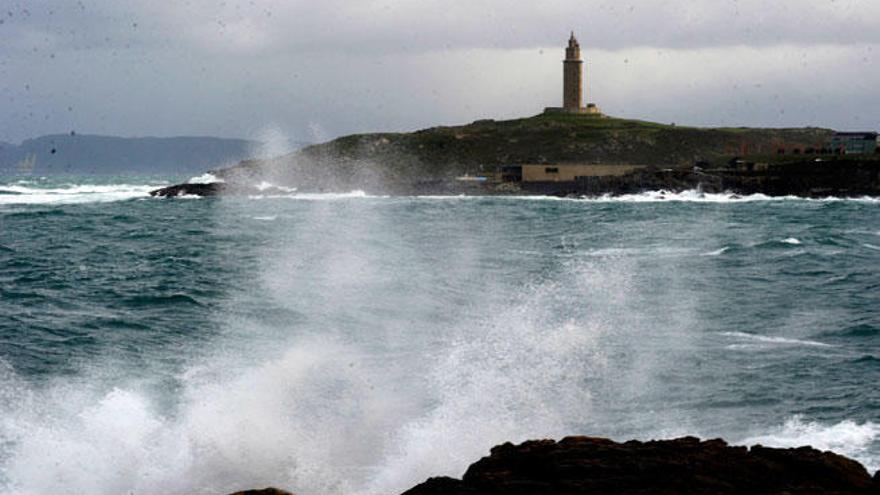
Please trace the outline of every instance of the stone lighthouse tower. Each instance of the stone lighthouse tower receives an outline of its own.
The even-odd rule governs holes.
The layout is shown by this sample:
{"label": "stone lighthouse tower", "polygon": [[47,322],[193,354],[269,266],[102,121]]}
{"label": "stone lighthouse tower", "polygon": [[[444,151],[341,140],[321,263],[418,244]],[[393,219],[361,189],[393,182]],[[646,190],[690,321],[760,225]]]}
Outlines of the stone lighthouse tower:
{"label": "stone lighthouse tower", "polygon": [[572,31],[566,50],[566,54],[563,64],[563,107],[550,107],[545,109],[545,113],[600,114],[600,110],[593,102],[584,106],[584,63],[581,57],[580,46]]}
{"label": "stone lighthouse tower", "polygon": [[578,112],[583,106],[583,62],[581,57],[579,44],[572,31],[566,50],[566,56],[564,61],[563,82],[563,107],[566,111],[573,112]]}

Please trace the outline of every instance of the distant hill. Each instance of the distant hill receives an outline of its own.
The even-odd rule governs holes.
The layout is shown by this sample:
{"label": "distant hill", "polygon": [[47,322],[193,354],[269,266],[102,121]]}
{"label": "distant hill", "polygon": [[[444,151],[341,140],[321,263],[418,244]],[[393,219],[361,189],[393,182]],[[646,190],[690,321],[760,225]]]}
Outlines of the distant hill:
{"label": "distant hill", "polygon": [[[19,145],[0,142],[0,174],[32,173],[45,175],[62,173],[83,174],[108,174],[131,173],[160,174],[198,174],[213,168],[227,166],[258,155],[262,146],[260,142],[245,140],[207,137],[131,138],[91,135],[66,134],[62,135],[50,135],[24,141]],[[304,143],[293,143],[287,149],[299,148]]]}

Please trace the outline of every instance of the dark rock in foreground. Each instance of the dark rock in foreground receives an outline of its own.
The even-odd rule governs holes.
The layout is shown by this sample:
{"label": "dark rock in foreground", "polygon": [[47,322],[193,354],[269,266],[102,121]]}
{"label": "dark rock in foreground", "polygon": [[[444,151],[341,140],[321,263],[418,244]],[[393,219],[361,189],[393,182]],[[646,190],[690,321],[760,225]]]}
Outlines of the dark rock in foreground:
{"label": "dark rock in foreground", "polygon": [[880,473],[872,478],[861,464],[839,455],[806,447],[790,449],[731,447],[721,440],[701,441],[691,437],[674,440],[618,443],[606,439],[585,437],[568,437],[558,442],[550,440],[531,441],[518,445],[506,444],[493,448],[490,455],[470,466],[461,480],[449,478],[432,478],[408,491],[403,495],[481,495],[504,494],[530,495],[569,494],[681,494],[686,493],[745,494],[821,493],[826,494],[880,494]]}

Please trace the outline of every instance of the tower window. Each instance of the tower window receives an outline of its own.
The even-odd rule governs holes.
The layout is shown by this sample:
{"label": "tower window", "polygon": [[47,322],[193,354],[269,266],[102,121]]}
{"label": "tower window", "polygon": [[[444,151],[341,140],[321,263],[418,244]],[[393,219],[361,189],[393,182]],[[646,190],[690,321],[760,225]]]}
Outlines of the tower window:
{"label": "tower window", "polygon": [[558,167],[545,167],[545,173],[550,174],[557,174],[560,172],[559,171]]}

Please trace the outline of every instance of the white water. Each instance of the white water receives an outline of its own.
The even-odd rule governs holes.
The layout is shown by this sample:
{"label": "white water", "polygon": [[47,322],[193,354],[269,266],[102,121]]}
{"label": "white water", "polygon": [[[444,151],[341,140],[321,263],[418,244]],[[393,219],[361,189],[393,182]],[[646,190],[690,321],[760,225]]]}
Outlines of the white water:
{"label": "white water", "polygon": [[820,450],[829,450],[861,461],[871,473],[880,468],[880,459],[872,455],[870,449],[873,443],[880,440],[880,424],[869,422],[859,424],[852,421],[845,421],[835,424],[829,425],[805,421],[802,416],[796,415],[785,422],[782,426],[774,428],[765,433],[738,441],[737,444],[750,446],[758,444],[770,447],[787,448],[793,448],[808,445]]}
{"label": "white water", "polygon": [[739,344],[738,347],[746,346],[753,347],[757,344],[784,345],[793,345],[823,347],[834,347],[829,344],[812,340],[797,339],[775,336],[756,335],[742,332],[723,332],[722,335],[751,343],[749,344]]}
{"label": "white water", "polygon": [[[528,292],[520,305],[499,307],[489,319],[452,323],[438,348],[412,339],[399,350],[378,350],[352,341],[329,326],[323,335],[308,335],[280,342],[257,342],[250,354],[222,350],[184,373],[179,412],[173,415],[160,411],[155,397],[135,384],[123,383],[104,391],[101,382],[115,382],[110,376],[93,376],[70,382],[62,380],[43,390],[8,385],[0,430],[17,443],[6,470],[14,494],[72,493],[224,493],[247,487],[270,485],[289,487],[299,494],[396,494],[432,475],[457,475],[497,443],[547,436],[562,437],[590,413],[590,392],[582,383],[605,363],[596,341],[606,329],[606,323],[572,320],[551,324],[547,310],[556,294],[553,286],[539,286]],[[623,293],[607,293],[591,282],[589,273],[578,274],[584,290],[611,302]],[[278,296],[294,288],[288,272],[268,275]],[[326,273],[345,301],[350,274],[347,270]],[[266,338],[237,322],[230,326],[231,338]],[[335,265],[347,253],[327,253]],[[2,383],[14,384],[19,381],[11,374]]]}
{"label": "white water", "polygon": [[[671,295],[658,306],[675,308],[668,322],[643,311],[651,291],[640,288],[639,267],[627,261],[634,252],[646,257],[678,252],[672,248],[636,247],[589,249],[571,258],[559,275],[473,304],[435,306],[434,284],[416,283],[400,297],[390,297],[383,289],[407,282],[394,277],[398,266],[403,273],[413,259],[390,249],[408,243],[409,237],[391,238],[370,252],[370,233],[388,231],[391,220],[353,208],[342,219],[318,203],[308,221],[266,247],[255,287],[243,287],[292,311],[307,308],[318,329],[292,336],[289,322],[280,321],[268,329],[245,319],[223,319],[224,335],[204,357],[195,357],[181,376],[171,409],[149,384],[117,377],[119,363],[98,363],[97,369],[79,378],[60,378],[40,388],[27,385],[7,369],[0,378],[0,432],[15,443],[1,446],[9,494],[223,493],[265,485],[283,486],[301,494],[396,494],[432,475],[459,475],[498,442],[599,432],[582,426],[622,418],[606,404],[596,402],[593,389],[606,381],[638,397],[649,385],[660,361],[670,361],[694,344],[684,334],[695,314]],[[779,418],[780,423],[761,426],[737,443],[787,446],[809,443],[855,457],[873,469],[880,467],[868,449],[880,432],[875,424],[848,421],[826,424]],[[464,291],[467,299],[500,291],[490,273],[478,272],[480,253],[464,238],[448,239],[436,238],[444,257],[430,260],[434,245],[419,244],[413,256],[425,263],[406,273],[415,279],[432,270],[464,274],[447,291]],[[731,332],[723,336],[771,350],[784,346],[829,347],[822,342]],[[665,436],[670,423],[678,435],[700,432],[645,411],[653,423],[637,425],[640,438]],[[618,382],[610,354],[634,356],[630,377]],[[362,190],[346,194],[288,195],[292,199],[329,200],[369,198]],[[378,320],[344,312],[347,307],[364,308]],[[665,277],[669,287],[676,286],[674,258]],[[219,225],[234,225],[224,217],[223,204],[218,206]],[[627,407],[626,418],[645,405],[634,401]],[[351,323],[363,339],[339,328]],[[400,306],[408,318],[390,318]],[[325,234],[334,241],[311,247]],[[492,229],[491,222],[482,222],[477,229]],[[248,213],[249,218],[279,218]]]}
{"label": "white water", "polygon": [[217,177],[213,174],[209,172],[190,178],[185,182],[192,184],[207,184],[221,182],[226,182],[222,179]]}
{"label": "white water", "polygon": [[[275,193],[255,195],[249,195],[248,198],[257,200],[268,199],[289,199],[313,201],[330,200],[359,199],[370,199],[387,198],[387,196],[379,196],[369,195],[361,190],[355,190],[345,193],[299,193],[295,192],[295,187],[283,194]],[[275,186],[267,183],[261,184],[260,190],[273,189],[280,189]],[[289,188],[281,188],[282,190]]]}
{"label": "white water", "polygon": [[[492,196],[493,199],[499,199],[541,201],[565,201],[607,203],[647,203],[670,202],[710,203],[784,202],[789,201],[820,202],[825,203],[843,201],[875,204],[880,203],[880,198],[872,197],[841,198],[832,196],[823,198],[806,198],[795,196],[769,196],[762,194],[741,195],[730,192],[720,193],[707,193],[697,190],[689,190],[678,192],[659,190],[657,191],[648,191],[636,194],[612,195],[607,194],[595,197],[566,197],[539,195],[514,195]],[[422,199],[455,200],[460,199],[486,199],[485,195],[423,195],[418,197]]]}
{"label": "white water", "polygon": [[725,246],[716,250],[701,254],[703,255],[701,256],[719,256],[723,254],[729,250],[729,247]]}
{"label": "white water", "polygon": [[163,186],[162,184],[154,185],[125,184],[111,185],[81,184],[73,184],[50,187],[32,187],[15,184],[11,185],[0,185],[0,205],[49,204],[66,204],[122,201],[142,197],[148,197],[150,191]]}
{"label": "white water", "polygon": [[[8,184],[0,184],[0,204],[66,204],[119,201],[148,197],[151,191],[167,185],[165,181],[149,184],[67,184],[49,187],[39,187],[45,180],[21,180]],[[502,196],[430,195],[418,196],[419,199],[448,201],[459,200],[562,201],[605,203],[635,203],[682,202],[731,204],[768,201],[795,201],[828,202],[846,201],[876,204],[880,202],[880,198],[865,197],[861,198],[835,198],[809,199],[790,196],[772,197],[761,194],[741,196],[731,193],[708,194],[694,189],[677,193],[662,191],[652,191],[636,194],[613,196],[609,195],[587,198],[529,195],[525,196]],[[265,194],[249,195],[250,199],[269,199],[332,200],[358,198],[388,198],[388,195],[374,195],[361,190],[327,193],[312,193],[298,192],[296,187],[278,186],[272,183],[264,181],[253,186]],[[198,184],[224,181],[209,172],[186,180],[190,183]],[[787,239],[782,242],[795,244],[798,239]]]}

